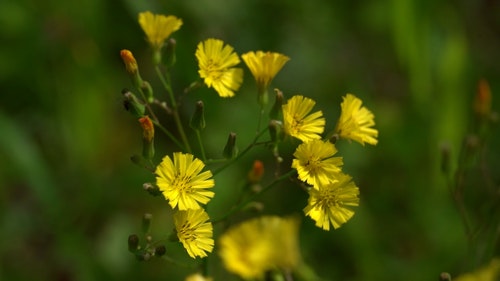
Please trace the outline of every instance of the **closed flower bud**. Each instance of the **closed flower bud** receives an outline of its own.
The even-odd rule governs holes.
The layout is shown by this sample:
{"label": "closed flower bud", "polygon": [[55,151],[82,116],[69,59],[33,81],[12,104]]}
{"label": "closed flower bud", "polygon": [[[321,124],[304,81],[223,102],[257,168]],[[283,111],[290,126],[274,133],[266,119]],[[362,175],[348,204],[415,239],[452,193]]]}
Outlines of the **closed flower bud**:
{"label": "closed flower bud", "polygon": [[148,192],[150,194],[154,196],[158,196],[162,195],[162,193],[160,189],[155,185],[151,183],[144,183],[143,186],[144,190]]}
{"label": "closed flower bud", "polygon": [[279,118],[282,113],[282,109],[283,101],[284,97],[282,92],[278,89],[275,89],[276,94],[275,97],[275,101],[271,110],[269,114],[269,117],[272,119],[279,119]]}
{"label": "closed flower bud", "polygon": [[161,257],[162,256],[166,253],[166,249],[165,246],[162,245],[155,248],[155,256]]}
{"label": "closed flower bud", "polygon": [[231,132],[229,135],[228,139],[223,151],[223,156],[228,159],[230,159],[234,158],[238,154],[238,150],[236,146],[236,133]]}
{"label": "closed flower bud", "polygon": [[259,160],[255,160],[252,168],[249,172],[247,178],[249,183],[254,184],[258,183],[261,180],[264,173],[264,167],[263,162]]}
{"label": "closed flower bud", "polygon": [[176,40],[173,38],[169,38],[166,43],[165,58],[165,63],[167,67],[170,67],[174,65],[176,61]]}
{"label": "closed flower bud", "polygon": [[271,120],[268,127],[270,136],[272,141],[272,142],[276,143],[282,140],[284,136],[284,133],[282,129],[282,124],[280,121],[276,120]]}
{"label": "closed flower bud", "polygon": [[128,238],[128,249],[130,252],[134,252],[138,249],[139,245],[139,237],[137,235],[133,234],[130,234]]}
{"label": "closed flower bud", "polygon": [[154,126],[151,120],[148,116],[147,116],[140,118],[139,121],[143,130],[143,154],[142,154],[145,159],[152,159],[154,156]]}
{"label": "closed flower bud", "polygon": [[206,125],[204,115],[204,103],[201,101],[197,101],[195,111],[190,121],[190,127],[194,129],[195,130],[200,130],[204,129]]}
{"label": "closed flower bud", "polygon": [[145,81],[143,81],[141,86],[141,90],[143,91],[145,98],[148,103],[152,103],[154,100],[153,90],[149,82]]}
{"label": "closed flower bud", "polygon": [[131,113],[134,117],[139,118],[144,116],[145,111],[145,107],[134,94],[126,89],[125,88],[122,92],[123,96],[123,103],[126,110]]}
{"label": "closed flower bud", "polygon": [[143,215],[142,224],[142,228],[144,234],[149,233],[152,219],[152,214],[148,213],[146,213]]}
{"label": "closed flower bud", "polygon": [[489,84],[486,79],[481,79],[478,84],[478,88],[474,99],[474,112],[479,116],[483,116],[485,117],[490,115],[491,109],[492,96]]}
{"label": "closed flower bud", "polygon": [[131,51],[124,49],[120,51],[120,55],[125,65],[126,71],[128,72],[132,79],[133,83],[136,88],[140,88],[142,85],[142,79],[140,75],[137,62]]}

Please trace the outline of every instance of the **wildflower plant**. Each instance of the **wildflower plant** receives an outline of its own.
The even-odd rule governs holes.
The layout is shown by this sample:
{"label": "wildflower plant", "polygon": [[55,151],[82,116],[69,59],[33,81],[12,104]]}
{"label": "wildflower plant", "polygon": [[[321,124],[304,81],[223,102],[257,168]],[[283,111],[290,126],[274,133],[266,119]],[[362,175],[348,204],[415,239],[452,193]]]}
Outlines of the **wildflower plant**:
{"label": "wildflower plant", "polygon": [[[375,127],[374,114],[364,106],[359,98],[350,93],[345,96],[340,106],[340,117],[335,126],[330,126],[313,99],[300,94],[291,95],[288,99],[282,91],[275,89],[274,104],[268,104],[269,89],[273,80],[291,58],[279,52],[249,51],[240,56],[231,45],[218,38],[202,39],[192,53],[198,64],[197,73],[200,79],[188,85],[182,93],[174,92],[170,75],[175,68],[176,39],[170,37],[181,28],[183,21],[175,16],[154,14],[148,11],[139,14],[138,21],[152,50],[153,66],[162,86],[157,89],[140,75],[138,63],[131,51],[124,49],[120,54],[134,89],[122,91],[125,107],[138,121],[142,129],[143,154],[131,156],[133,162],[151,172],[151,180],[143,185],[148,194],[165,198],[165,212],[172,214],[172,232],[154,240],[150,231],[152,215],[148,214],[143,217],[143,239],[135,234],[129,235],[129,250],[140,260],[148,260],[156,256],[178,265],[178,259],[165,241],[180,243],[188,256],[194,259],[196,268],[185,280],[212,280],[208,273],[208,260],[216,250],[226,270],[246,280],[290,280],[296,273],[314,280],[313,273],[301,258],[298,235],[301,224],[298,216],[259,215],[237,224],[233,223],[235,217],[249,209],[261,209],[262,205],[257,201],[262,194],[281,184],[291,188],[303,188],[308,204],[298,211],[313,221],[318,228],[327,231],[341,227],[352,218],[359,203],[360,190],[353,179],[343,169],[343,157],[337,149],[336,142],[345,139],[372,145],[377,145],[378,131]],[[204,100],[196,101],[194,113],[189,120],[183,120],[182,110],[189,105],[183,104],[183,97],[204,85],[222,98],[237,98],[243,81],[244,68],[238,66],[242,60],[256,81],[257,101],[260,111],[256,113],[257,131],[253,140],[240,151],[236,145],[237,133],[231,132],[219,158],[208,158],[216,152],[206,150],[203,140],[206,125]],[[273,180],[264,177],[266,164],[260,159],[251,159],[254,163],[243,180],[246,187],[230,209],[217,211],[220,217],[214,217],[210,208],[211,199],[218,196],[216,191],[232,188],[219,185],[218,175],[224,175],[229,166],[238,165],[254,149],[262,149],[275,159],[276,167]],[[154,140],[160,134],[164,134],[172,143],[168,149],[154,149],[160,142]],[[283,146],[295,145],[295,153],[282,156]],[[156,151],[168,151],[166,155],[156,155]],[[165,126],[165,122],[171,122],[173,126]],[[326,128],[334,128],[325,135]],[[183,124],[189,124],[189,130]]]}

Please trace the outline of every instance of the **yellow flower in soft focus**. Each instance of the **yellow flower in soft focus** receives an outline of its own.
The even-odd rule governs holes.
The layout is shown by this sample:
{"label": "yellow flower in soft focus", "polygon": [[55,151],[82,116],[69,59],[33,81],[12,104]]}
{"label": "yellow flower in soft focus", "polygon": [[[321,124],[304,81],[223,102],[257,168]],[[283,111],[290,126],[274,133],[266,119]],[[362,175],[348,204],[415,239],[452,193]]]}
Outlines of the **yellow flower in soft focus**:
{"label": "yellow flower in soft focus", "polygon": [[165,40],[174,32],[180,29],[182,24],[182,20],[176,17],[171,15],[167,16],[159,14],[154,14],[149,11],[139,13],[138,20],[141,27],[146,35],[148,41],[151,46],[154,50],[159,50],[163,45]]}
{"label": "yellow flower in soft focus", "polygon": [[208,214],[202,209],[190,210],[176,212],[173,216],[177,237],[187,251],[190,257],[194,258],[199,257],[206,257],[208,252],[212,252],[214,244],[213,235],[213,227],[211,222],[208,222],[209,218]]}
{"label": "yellow flower in soft focus", "polygon": [[185,281],[211,281],[214,279],[212,278],[207,278],[202,275],[198,273],[194,273],[196,274],[192,274],[186,277]]}
{"label": "yellow flower in soft focus", "polygon": [[377,144],[378,131],[371,127],[375,125],[374,116],[372,112],[362,105],[362,101],[358,98],[351,94],[347,94],[343,99],[341,106],[341,115],[339,119],[335,130],[338,135],[342,138],[350,139],[358,142],[363,145],[366,143],[373,145]]}
{"label": "yellow flower in soft focus", "polygon": [[453,279],[453,281],[495,281],[499,280],[500,274],[500,258],[493,258],[489,264],[480,268],[474,272],[461,275]]}
{"label": "yellow flower in soft focus", "polygon": [[349,220],[354,215],[354,211],[350,209],[350,207],[359,205],[359,190],[351,179],[349,175],[343,174],[338,175],[338,181],[324,185],[319,185],[309,190],[309,195],[308,204],[304,209],[305,214],[310,217],[316,222],[316,226],[328,231],[331,223],[336,230],[338,228],[343,224]]}
{"label": "yellow flower in soft focus", "polygon": [[173,161],[169,156],[165,156],[162,161],[157,167],[155,172],[157,176],[156,183],[158,187],[168,201],[172,208],[178,207],[180,210],[193,209],[197,209],[201,208],[199,204],[205,204],[214,196],[214,192],[205,189],[214,187],[214,180],[211,178],[213,174],[209,171],[201,172],[205,166],[203,162],[190,154],[186,154],[179,152],[173,153]]}
{"label": "yellow flower in soft focus", "polygon": [[315,139],[320,139],[324,130],[325,120],[322,116],[322,111],[317,111],[311,114],[309,114],[315,104],[313,100],[300,95],[296,95],[291,98],[282,106],[283,116],[283,126],[285,133],[302,141],[305,142]]}
{"label": "yellow flower in soft focus", "polygon": [[343,165],[343,161],[342,157],[333,157],[337,151],[334,144],[328,141],[317,140],[313,140],[309,142],[300,144],[296,149],[293,155],[295,158],[292,162],[292,168],[296,169],[300,180],[306,182],[316,188],[317,185],[322,184],[327,184],[336,181],[338,176],[341,172],[341,166]]}
{"label": "yellow flower in soft focus", "polygon": [[259,95],[259,103],[263,105],[267,103],[267,89],[272,80],[290,58],[282,54],[274,52],[265,52],[261,51],[253,52],[254,51],[243,54],[241,57],[251,72],[254,77],[256,81],[257,86]]}
{"label": "yellow flower in soft focus", "polygon": [[243,80],[243,69],[233,67],[240,63],[240,59],[231,46],[225,45],[223,41],[211,38],[199,43],[195,54],[199,65],[199,74],[202,79],[204,79],[204,83],[209,87],[213,87],[221,97],[230,97],[234,96],[234,91],[237,91],[240,87]]}
{"label": "yellow flower in soft focus", "polygon": [[299,224],[299,220],[294,217],[283,218],[275,216],[266,216],[249,220],[232,227],[222,235],[219,241],[219,254],[221,257],[224,265],[227,270],[234,273],[247,280],[262,278],[266,271],[273,269],[279,269],[287,271],[292,271],[299,263],[301,259],[298,243]]}

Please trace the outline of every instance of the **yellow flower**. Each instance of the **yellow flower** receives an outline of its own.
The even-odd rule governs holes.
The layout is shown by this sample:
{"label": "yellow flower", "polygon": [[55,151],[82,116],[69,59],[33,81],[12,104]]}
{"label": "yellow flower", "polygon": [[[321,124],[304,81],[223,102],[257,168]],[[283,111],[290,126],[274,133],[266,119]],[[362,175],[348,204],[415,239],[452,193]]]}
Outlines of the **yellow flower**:
{"label": "yellow flower", "polygon": [[304,142],[321,138],[320,134],[322,134],[324,130],[325,120],[322,116],[322,111],[317,111],[311,114],[309,114],[315,104],[313,100],[300,95],[296,95],[291,98],[282,106],[284,127],[285,133],[299,139]]}
{"label": "yellow flower", "polygon": [[195,54],[199,65],[199,74],[202,79],[204,79],[204,83],[209,87],[213,87],[221,97],[230,97],[234,96],[234,91],[237,91],[240,87],[243,80],[243,70],[240,68],[233,68],[241,62],[238,56],[228,44],[224,46],[224,42],[220,40],[211,38],[199,43]]}
{"label": "yellow flower", "polygon": [[338,181],[324,185],[320,184],[314,188],[309,189],[309,195],[308,204],[304,209],[305,214],[310,217],[316,222],[316,226],[328,231],[331,223],[336,230],[338,228],[343,224],[349,220],[355,213],[349,207],[359,205],[359,190],[351,180],[351,177],[345,174],[340,174],[338,177]]}
{"label": "yellow flower", "polygon": [[261,278],[263,277],[265,272],[269,270],[278,268],[282,270],[291,271],[300,263],[300,253],[298,243],[299,221],[296,217],[283,218],[275,216],[265,216],[246,221],[231,228],[222,235],[219,241],[219,253],[227,270],[234,273],[247,280]]}
{"label": "yellow flower", "polygon": [[209,218],[208,214],[202,209],[190,210],[176,212],[173,216],[177,237],[187,251],[190,257],[194,258],[199,257],[206,257],[208,252],[212,252],[214,244],[214,240],[212,239],[213,233],[213,227],[211,222],[208,222]]}
{"label": "yellow flower", "polygon": [[492,259],[488,265],[483,266],[474,272],[461,275],[453,279],[453,281],[497,281],[500,276],[500,258],[496,258],[498,257]]}
{"label": "yellow flower", "polygon": [[201,172],[205,165],[202,161],[189,154],[184,154],[180,152],[173,153],[174,162],[169,156],[165,156],[162,161],[158,166],[155,172],[157,176],[157,185],[173,209],[178,206],[179,210],[194,209],[200,209],[200,204],[205,204],[214,196],[214,192],[205,190],[214,186],[214,180],[211,178],[213,174],[209,171]]}
{"label": "yellow flower", "polygon": [[300,144],[296,149],[293,155],[295,158],[292,162],[292,168],[296,169],[300,180],[306,182],[315,187],[319,184],[327,184],[336,181],[338,176],[341,171],[341,167],[343,164],[342,157],[332,157],[337,151],[334,144],[333,144],[328,141],[317,140],[313,140],[309,142]]}
{"label": "yellow flower", "polygon": [[365,107],[362,107],[362,101],[358,98],[351,94],[347,94],[343,99],[341,106],[341,115],[339,119],[335,130],[338,135],[342,138],[350,139],[358,142],[364,145],[366,143],[373,145],[377,144],[378,131],[371,127],[375,125],[373,113]]}
{"label": "yellow flower", "polygon": [[255,52],[250,52],[246,53],[241,56],[243,60],[247,66],[250,70],[256,81],[259,91],[259,93],[263,93],[267,88],[273,79],[276,75],[290,58],[282,54],[273,52],[268,52],[259,51]]}
{"label": "yellow flower", "polygon": [[185,281],[211,281],[214,279],[206,277],[198,273],[194,273],[196,274],[192,274],[187,277],[186,277]]}
{"label": "yellow flower", "polygon": [[171,34],[179,29],[183,23],[181,19],[171,15],[167,16],[159,14],[153,14],[148,11],[140,13],[139,14],[138,20],[141,27],[145,33],[148,41],[151,46],[154,50],[159,50],[163,46],[164,42]]}

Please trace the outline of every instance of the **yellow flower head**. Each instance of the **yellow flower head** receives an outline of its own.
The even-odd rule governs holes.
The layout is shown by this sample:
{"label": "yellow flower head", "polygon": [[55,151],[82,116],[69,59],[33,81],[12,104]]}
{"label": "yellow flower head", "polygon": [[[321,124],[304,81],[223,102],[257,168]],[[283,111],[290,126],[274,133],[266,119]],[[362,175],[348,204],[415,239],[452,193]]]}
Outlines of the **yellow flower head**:
{"label": "yellow flower head", "polygon": [[233,68],[241,62],[238,56],[228,44],[224,46],[224,42],[220,40],[211,38],[199,43],[195,54],[199,65],[199,74],[202,79],[204,79],[204,83],[209,87],[213,87],[221,97],[230,97],[234,96],[234,91],[237,91],[240,87],[243,80],[243,70],[240,68]]}
{"label": "yellow flower head", "polygon": [[154,14],[148,11],[140,13],[139,14],[138,20],[141,27],[145,33],[148,41],[151,46],[154,50],[158,50],[162,47],[164,42],[171,34],[179,29],[183,23],[181,19],[171,15],[167,16],[159,14]]}
{"label": "yellow flower head", "polygon": [[324,185],[320,184],[315,188],[311,188],[309,191],[308,205],[304,209],[305,214],[310,217],[316,222],[316,226],[328,231],[331,223],[336,230],[338,228],[343,224],[349,220],[354,215],[354,211],[349,208],[351,206],[359,206],[359,190],[351,180],[351,177],[345,174],[340,174],[337,181]]}
{"label": "yellow flower head", "polygon": [[190,257],[194,258],[199,257],[206,257],[208,252],[212,252],[214,244],[214,240],[212,239],[213,233],[213,227],[211,222],[208,222],[209,218],[208,214],[202,209],[191,209],[184,211],[179,211],[174,214],[173,218],[178,239],[187,251]]}
{"label": "yellow flower head", "polygon": [[309,142],[300,144],[297,148],[293,155],[295,158],[292,162],[292,168],[296,169],[300,180],[305,182],[315,187],[320,184],[326,184],[331,183],[337,180],[337,176],[341,173],[341,167],[343,163],[342,157],[332,157],[337,151],[334,144],[328,141],[317,140],[313,140]]}
{"label": "yellow flower head", "polygon": [[250,70],[255,79],[259,89],[263,90],[267,88],[273,79],[276,75],[290,58],[282,54],[273,52],[265,52],[261,51],[253,52],[254,51],[243,54],[241,57],[247,66]]}
{"label": "yellow flower head", "polygon": [[173,154],[173,161],[169,156],[165,156],[155,171],[156,175],[156,183],[160,190],[168,201],[172,208],[178,207],[179,210],[196,209],[201,208],[199,204],[205,204],[214,196],[214,192],[205,189],[214,187],[214,180],[211,178],[213,174],[209,171],[201,172],[205,166],[203,162],[190,154],[186,154],[179,152]]}
{"label": "yellow flower head", "polygon": [[306,142],[315,139],[321,139],[320,134],[322,134],[324,130],[325,120],[322,116],[322,111],[317,111],[311,114],[309,114],[315,104],[314,100],[299,95],[291,97],[282,107],[283,115],[283,125],[285,133],[299,139],[304,142]]}
{"label": "yellow flower head", "polygon": [[247,280],[253,279],[262,278],[265,272],[269,270],[278,268],[284,270],[291,270],[298,265],[300,258],[300,253],[298,243],[299,220],[295,217],[283,218],[275,216],[266,216],[258,218],[252,219],[231,228],[220,237],[219,244],[219,253],[227,270],[234,273]]}
{"label": "yellow flower head", "polygon": [[198,273],[194,273],[196,274],[192,274],[186,277],[185,281],[212,281],[213,279],[208,277],[204,277],[204,276]]}
{"label": "yellow flower head", "polygon": [[499,280],[500,274],[500,258],[494,257],[489,264],[483,266],[473,272],[463,274],[452,279],[454,281],[495,281]]}
{"label": "yellow flower head", "polygon": [[365,107],[362,107],[362,101],[358,98],[351,94],[347,94],[343,99],[341,106],[341,114],[336,127],[336,133],[342,138],[350,139],[358,142],[364,145],[366,143],[373,145],[377,144],[378,131],[371,127],[375,125],[373,113]]}

